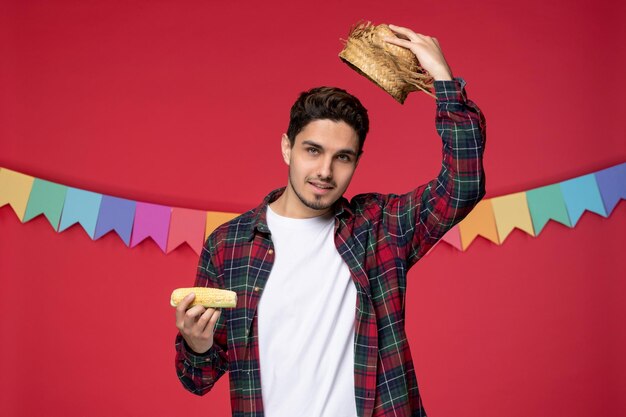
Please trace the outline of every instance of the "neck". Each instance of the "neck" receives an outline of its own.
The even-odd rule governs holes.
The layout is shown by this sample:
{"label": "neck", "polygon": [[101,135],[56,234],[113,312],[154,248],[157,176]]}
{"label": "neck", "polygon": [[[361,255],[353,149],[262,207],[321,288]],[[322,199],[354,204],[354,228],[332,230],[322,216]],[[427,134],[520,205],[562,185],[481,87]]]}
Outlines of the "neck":
{"label": "neck", "polygon": [[293,190],[289,183],[281,196],[270,204],[270,206],[274,212],[284,217],[305,219],[303,218],[311,218],[321,216],[331,211],[332,207],[326,209],[320,210],[313,209],[303,204]]}

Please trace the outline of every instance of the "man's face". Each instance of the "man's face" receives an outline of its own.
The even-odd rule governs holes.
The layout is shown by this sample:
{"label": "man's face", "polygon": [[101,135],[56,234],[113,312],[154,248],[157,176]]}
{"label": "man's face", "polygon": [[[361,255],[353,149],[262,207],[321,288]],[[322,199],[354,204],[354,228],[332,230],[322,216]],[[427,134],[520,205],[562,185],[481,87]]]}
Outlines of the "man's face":
{"label": "man's face", "polygon": [[323,214],[341,197],[347,188],[358,163],[358,136],[355,130],[343,121],[336,122],[328,119],[311,121],[296,137],[292,148],[287,136],[283,134],[282,143],[282,151],[284,160],[289,166],[288,193],[293,192],[297,198],[290,199],[293,203],[292,209],[304,218]]}

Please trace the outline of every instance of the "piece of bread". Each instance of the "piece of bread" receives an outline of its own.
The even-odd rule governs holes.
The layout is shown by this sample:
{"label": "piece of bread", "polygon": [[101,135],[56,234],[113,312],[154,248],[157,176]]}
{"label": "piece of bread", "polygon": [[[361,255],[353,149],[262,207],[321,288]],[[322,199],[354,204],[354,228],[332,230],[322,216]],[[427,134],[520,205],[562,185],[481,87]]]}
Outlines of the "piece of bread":
{"label": "piece of bread", "polygon": [[232,308],[236,306],[237,300],[237,294],[233,291],[214,288],[198,287],[193,287],[191,288],[180,288],[176,289],[172,292],[170,302],[171,306],[175,307],[191,292],[195,293],[195,298],[189,307],[197,305],[201,305],[207,308]]}

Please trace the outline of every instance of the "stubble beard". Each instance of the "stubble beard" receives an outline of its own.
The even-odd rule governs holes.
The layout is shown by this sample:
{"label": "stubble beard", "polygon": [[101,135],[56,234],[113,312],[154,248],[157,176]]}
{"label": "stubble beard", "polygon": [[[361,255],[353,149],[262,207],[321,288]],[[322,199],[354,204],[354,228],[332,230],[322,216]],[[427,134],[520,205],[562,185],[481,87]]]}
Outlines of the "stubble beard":
{"label": "stubble beard", "polygon": [[289,182],[290,186],[294,193],[302,203],[302,204],[311,209],[316,210],[325,210],[331,207],[334,203],[334,201],[325,204],[322,200],[323,196],[316,196],[316,201],[311,201],[304,198],[297,190],[294,186],[294,181],[293,183],[291,172],[291,168],[289,171]]}

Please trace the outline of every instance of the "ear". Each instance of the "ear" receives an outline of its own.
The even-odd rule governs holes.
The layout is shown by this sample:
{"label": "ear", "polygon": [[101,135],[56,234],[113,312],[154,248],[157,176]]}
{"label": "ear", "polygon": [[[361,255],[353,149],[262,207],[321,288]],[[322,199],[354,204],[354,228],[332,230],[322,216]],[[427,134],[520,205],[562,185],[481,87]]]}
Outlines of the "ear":
{"label": "ear", "polygon": [[290,165],[291,151],[292,149],[291,144],[287,135],[283,133],[281,141],[281,146],[282,154],[284,162],[288,165]]}

